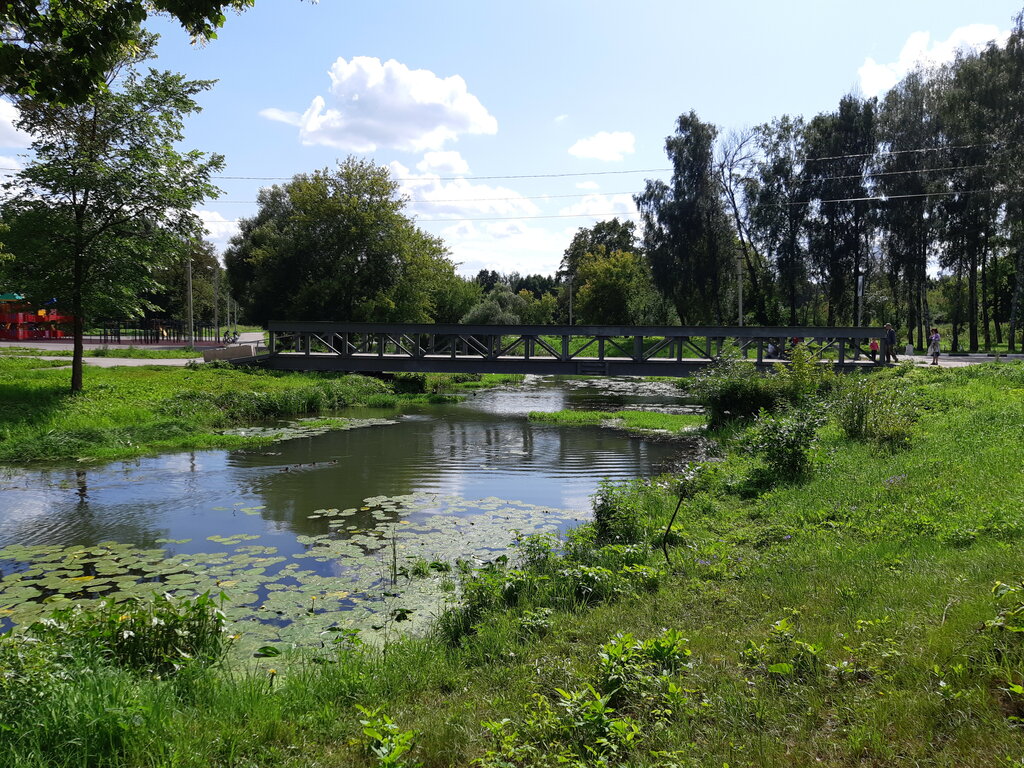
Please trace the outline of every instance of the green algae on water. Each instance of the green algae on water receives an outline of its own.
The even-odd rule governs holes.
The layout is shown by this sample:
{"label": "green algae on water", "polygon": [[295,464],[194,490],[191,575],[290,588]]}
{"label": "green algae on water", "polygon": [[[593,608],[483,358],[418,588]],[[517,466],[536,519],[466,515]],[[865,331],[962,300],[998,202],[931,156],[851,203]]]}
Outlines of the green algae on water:
{"label": "green algae on water", "polygon": [[[128,600],[163,593],[179,596],[208,592],[225,595],[231,634],[240,634],[240,654],[265,644],[318,645],[324,633],[357,628],[369,639],[394,631],[421,633],[453,597],[455,588],[448,570],[458,559],[482,565],[508,552],[517,535],[554,532],[577,518],[574,512],[490,497],[471,501],[455,495],[418,493],[391,497],[370,497],[358,508],[309,510],[307,517],[326,521],[324,533],[294,537],[301,551],[281,556],[278,547],[261,544],[259,535],[247,533],[209,536],[210,552],[176,553],[163,549],[144,549],[109,541],[94,546],[12,545],[0,550],[0,621],[13,625],[27,624],[47,614],[56,602],[72,601],[88,606],[105,599]],[[422,575],[412,576],[414,562],[437,564]],[[158,539],[164,545],[188,543],[188,539]],[[360,512],[361,527],[348,524]]]}

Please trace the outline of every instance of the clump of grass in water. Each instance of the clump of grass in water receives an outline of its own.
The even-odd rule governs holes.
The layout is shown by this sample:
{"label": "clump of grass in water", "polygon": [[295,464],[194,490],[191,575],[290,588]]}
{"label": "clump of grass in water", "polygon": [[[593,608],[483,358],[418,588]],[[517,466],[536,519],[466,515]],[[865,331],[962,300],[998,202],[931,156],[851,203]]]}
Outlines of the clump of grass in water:
{"label": "clump of grass in water", "polygon": [[58,609],[48,618],[34,623],[27,628],[25,636],[43,644],[59,645],[80,660],[95,662],[150,675],[169,675],[191,665],[209,666],[222,660],[229,643],[225,630],[226,619],[222,609],[224,596],[216,597],[207,592],[192,598],[177,599],[165,594],[157,594],[150,599],[115,603],[111,599],[95,610],[85,610],[76,605]]}

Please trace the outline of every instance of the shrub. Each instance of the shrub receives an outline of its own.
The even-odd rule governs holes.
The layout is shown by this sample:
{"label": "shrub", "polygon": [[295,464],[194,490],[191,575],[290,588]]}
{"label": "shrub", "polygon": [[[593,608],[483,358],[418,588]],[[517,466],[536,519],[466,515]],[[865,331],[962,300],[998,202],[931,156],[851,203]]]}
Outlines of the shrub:
{"label": "shrub", "polygon": [[786,480],[795,479],[807,474],[810,468],[810,455],[816,441],[816,432],[824,420],[822,415],[809,409],[804,411],[790,410],[780,414],[770,414],[762,411],[749,434],[749,449],[764,461],[769,472],[775,477]]}
{"label": "shrub", "polygon": [[606,601],[623,593],[628,585],[624,583],[622,576],[606,568],[576,565],[561,569],[557,574],[558,582],[569,599],[576,604],[590,605]]}
{"label": "shrub", "polygon": [[840,428],[851,439],[869,441],[891,449],[909,447],[913,414],[912,402],[905,384],[899,379],[872,376],[849,377],[837,386],[833,409]]}
{"label": "shrub", "polygon": [[513,547],[522,568],[542,572],[547,571],[556,556],[557,537],[553,534],[547,533],[539,533],[522,536],[517,534]]}
{"label": "shrub", "polygon": [[802,344],[792,348],[789,364],[775,364],[773,373],[767,375],[757,370],[755,366],[734,356],[722,356],[693,379],[691,389],[708,413],[711,426],[716,428],[731,419],[750,419],[762,411],[771,412],[787,406],[805,406],[823,393],[831,391],[839,378],[828,366],[818,363],[810,351]]}
{"label": "shrub", "polygon": [[592,499],[596,543],[634,544],[643,541],[645,537],[645,517],[642,510],[639,497],[632,484],[616,484],[610,481],[603,481]]}
{"label": "shrub", "polygon": [[763,375],[752,364],[746,363],[734,357],[721,357],[693,378],[690,389],[707,411],[710,425],[716,427],[731,419],[751,418],[761,411],[771,411],[775,409],[781,397],[777,378]]}
{"label": "shrub", "polygon": [[779,364],[775,365],[775,374],[778,378],[777,384],[782,401],[793,406],[801,406],[809,404],[819,396],[833,389],[839,378],[829,366],[818,363],[809,349],[803,345],[798,345],[790,351],[790,360],[788,365]]}

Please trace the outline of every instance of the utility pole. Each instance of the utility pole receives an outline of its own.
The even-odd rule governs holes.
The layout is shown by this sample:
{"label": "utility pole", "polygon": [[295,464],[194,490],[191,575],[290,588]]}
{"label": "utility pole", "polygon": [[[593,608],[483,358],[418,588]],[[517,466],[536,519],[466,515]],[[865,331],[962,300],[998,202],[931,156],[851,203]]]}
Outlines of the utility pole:
{"label": "utility pole", "polygon": [[214,308],[215,342],[219,344],[221,339],[219,313],[219,298],[220,276],[220,268],[217,264],[214,273],[214,300],[213,304]]}
{"label": "utility pole", "polygon": [[856,326],[861,328],[862,324],[863,306],[864,282],[864,275],[857,275],[857,294],[858,300],[857,305],[857,317]]}
{"label": "utility pole", "polygon": [[743,273],[742,269],[743,265],[742,254],[737,254],[737,274],[738,296],[738,325],[743,328],[744,322],[743,299]]}
{"label": "utility pole", "polygon": [[190,247],[188,254],[187,261],[187,336],[189,345],[194,347],[195,343],[194,334],[193,293],[192,274],[192,252]]}
{"label": "utility pole", "polygon": [[568,278],[569,302],[569,324],[570,326],[574,325],[573,318],[573,280],[571,274]]}

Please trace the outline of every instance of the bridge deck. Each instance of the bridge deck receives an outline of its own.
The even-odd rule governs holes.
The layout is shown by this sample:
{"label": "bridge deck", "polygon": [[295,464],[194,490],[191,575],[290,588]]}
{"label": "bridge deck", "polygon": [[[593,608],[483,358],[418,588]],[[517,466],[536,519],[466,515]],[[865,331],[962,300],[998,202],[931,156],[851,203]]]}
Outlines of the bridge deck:
{"label": "bridge deck", "polygon": [[883,330],[870,328],[772,327],[586,326],[495,326],[297,322],[270,323],[269,354],[252,361],[271,369],[360,372],[438,372],[567,374],[623,376],[642,375],[687,376],[699,370],[729,350],[764,368],[782,360],[768,355],[770,342],[785,346],[792,338],[802,339],[815,356],[834,365],[864,367],[873,365],[866,348],[868,339],[884,337]]}

